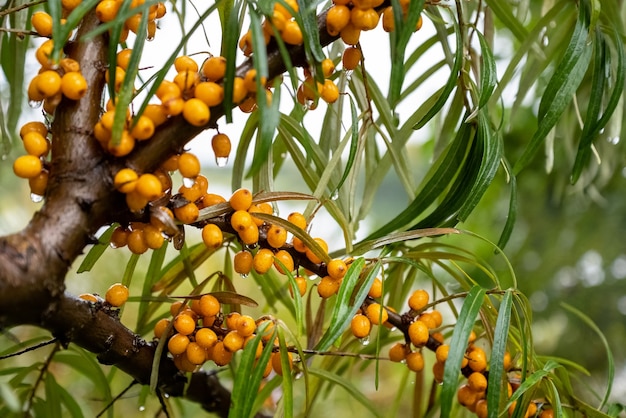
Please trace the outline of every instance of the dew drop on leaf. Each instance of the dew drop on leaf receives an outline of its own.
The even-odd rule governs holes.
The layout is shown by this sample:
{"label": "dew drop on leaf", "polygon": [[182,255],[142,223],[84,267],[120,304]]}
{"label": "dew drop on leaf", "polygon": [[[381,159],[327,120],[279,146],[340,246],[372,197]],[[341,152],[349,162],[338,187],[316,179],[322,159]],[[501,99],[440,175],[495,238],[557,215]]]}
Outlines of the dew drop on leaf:
{"label": "dew drop on leaf", "polygon": [[228,161],[228,157],[217,157],[215,158],[216,162],[216,165],[219,167],[224,167],[227,165]]}

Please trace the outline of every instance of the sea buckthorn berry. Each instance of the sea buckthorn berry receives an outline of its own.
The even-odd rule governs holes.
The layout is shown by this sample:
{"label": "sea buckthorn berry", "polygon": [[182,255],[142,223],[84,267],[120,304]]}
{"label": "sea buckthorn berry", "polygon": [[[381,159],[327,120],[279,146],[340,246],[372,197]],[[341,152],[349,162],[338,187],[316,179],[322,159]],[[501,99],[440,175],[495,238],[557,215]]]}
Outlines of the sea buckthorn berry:
{"label": "sea buckthorn berry", "polygon": [[388,313],[386,309],[377,303],[373,303],[368,305],[366,309],[366,314],[369,319],[373,324],[377,325],[384,324],[388,319]]}
{"label": "sea buckthorn berry", "polygon": [[231,312],[226,316],[225,320],[227,328],[231,330],[236,330],[238,319],[242,316],[239,312],[233,311],[235,312]]}
{"label": "sea buckthorn berry", "polygon": [[129,294],[129,289],[124,285],[120,283],[115,283],[109,287],[105,295],[105,299],[111,306],[118,307],[124,304],[128,300]]}
{"label": "sea buckthorn berry", "polygon": [[185,352],[190,342],[188,336],[176,333],[170,338],[168,342],[168,349],[171,354],[175,355],[179,355]]}
{"label": "sea buckthorn berry", "polygon": [[203,347],[202,347],[196,342],[190,342],[187,347],[186,352],[186,357],[189,361],[191,363],[195,365],[199,365],[203,364],[206,360],[206,353]]}
{"label": "sea buckthorn berry", "polygon": [[80,72],[80,66],[79,62],[71,58],[62,58],[59,63],[60,66],[64,73],[73,72]]}
{"label": "sea buckthorn berry", "polygon": [[126,228],[119,226],[114,229],[110,239],[110,243],[111,247],[115,248],[119,248],[123,247],[127,245],[127,240],[129,232]]}
{"label": "sea buckthorn berry", "polygon": [[[115,90],[115,91],[119,91],[123,83],[126,74],[125,70],[120,67],[115,67],[115,78],[113,83]],[[110,83],[110,71],[107,69],[105,73],[105,79],[107,83]]]}
{"label": "sea buckthorn berry", "polygon": [[217,249],[222,245],[223,241],[223,234],[221,230],[217,225],[213,224],[208,224],[203,227],[202,232],[202,239],[206,246],[211,249]]}
{"label": "sea buckthorn berry", "polygon": [[174,327],[179,334],[184,335],[188,335],[192,334],[195,330],[196,322],[191,316],[181,313],[176,316],[174,320]]}
{"label": "sea buckthorn berry", "polygon": [[477,338],[477,336],[474,330],[472,330],[468,338],[468,344],[471,344],[475,342]]}
{"label": "sea buckthorn berry", "polygon": [[384,31],[389,32],[391,32],[395,30],[395,24],[393,10],[392,6],[389,6],[384,9],[382,16],[382,24]]}
{"label": "sea buckthorn berry", "polygon": [[[254,68],[247,71],[244,77],[244,85],[246,89],[250,92],[257,92],[257,72]],[[265,87],[266,81],[266,77],[262,77],[258,80],[261,87]]]}
{"label": "sea buckthorn berry", "polygon": [[187,122],[195,126],[202,126],[208,123],[210,116],[210,111],[206,103],[201,100],[196,98],[193,98],[185,101],[183,108],[183,116]]}
{"label": "sea buckthorn berry", "polygon": [[396,362],[400,362],[406,359],[407,355],[410,351],[406,344],[400,343],[396,343],[390,348],[389,353],[389,357],[391,361]]}
{"label": "sea buckthorn berry", "polygon": [[222,103],[224,99],[224,90],[222,86],[214,82],[210,81],[205,81],[207,82],[202,82],[197,85],[194,91],[194,97],[202,101],[209,107],[213,107],[218,105]]}
{"label": "sea buckthorn berry", "polygon": [[[283,376],[283,368],[281,358],[281,354],[278,352],[273,352],[271,355],[271,362],[273,370],[279,375]],[[289,368],[291,370],[293,363],[293,357],[292,353],[288,352],[287,353]]]}
{"label": "sea buckthorn berry", "polygon": [[240,110],[244,113],[250,113],[257,109],[258,108],[256,98],[256,96],[249,96],[241,102],[238,106]]}
{"label": "sea buckthorn berry", "polygon": [[327,78],[331,76],[334,73],[335,69],[335,65],[332,59],[328,58],[325,58],[321,63],[322,72],[324,77]]}
{"label": "sea buckthorn berry", "polygon": [[437,328],[437,320],[434,315],[431,314],[431,312],[424,312],[417,318],[421,321],[430,329],[434,329]]}
{"label": "sea buckthorn berry", "polygon": [[33,155],[37,157],[44,156],[48,153],[50,145],[48,139],[44,136],[37,132],[33,131],[34,132],[30,132],[23,136],[23,144],[25,149],[28,154]]}
{"label": "sea buckthorn berry", "polygon": [[182,312],[186,307],[185,308],[185,303],[182,301],[174,301],[170,306],[170,315],[175,316]]}
{"label": "sea buckthorn berry", "polygon": [[[290,19],[293,15],[293,13],[297,13],[299,10],[299,6],[296,0],[285,0],[282,2],[276,1],[274,4],[274,11],[283,15],[286,19]],[[288,7],[286,7],[281,3],[285,3]]]}
{"label": "sea buckthorn berry", "polygon": [[269,271],[273,264],[274,259],[274,255],[272,251],[266,248],[262,248],[254,255],[253,262],[253,267],[256,272],[260,274],[263,274]]}
{"label": "sea buckthorn berry", "polygon": [[345,275],[348,269],[344,261],[340,259],[332,259],[327,265],[327,272],[330,277],[336,280],[342,279]]}
{"label": "sea buckthorn berry", "polygon": [[248,251],[242,250],[235,254],[233,262],[235,272],[236,272],[242,275],[248,275],[252,269],[253,258],[252,254]]}
{"label": "sea buckthorn berry", "polygon": [[330,297],[337,293],[340,287],[342,281],[333,279],[329,276],[324,276],[320,281],[317,287],[318,295],[325,299]]}
{"label": "sea buckthorn berry", "polygon": [[368,297],[369,296],[373,298],[378,298],[382,297],[382,283],[381,279],[377,278],[375,278],[372,284],[368,293]]}
{"label": "sea buckthorn berry", "polygon": [[235,77],[233,80],[233,93],[232,100],[233,104],[238,104],[243,101],[246,97],[248,93],[247,89],[245,87],[244,83],[244,79],[240,77]]}
{"label": "sea buckthorn berry", "polygon": [[214,154],[216,158],[228,158],[231,151],[231,142],[229,137],[225,134],[220,133],[213,136],[212,141],[212,147]]}
{"label": "sea buckthorn berry", "polygon": [[31,132],[35,132],[39,134],[45,138],[48,134],[48,130],[45,124],[41,122],[36,121],[32,121],[23,125],[20,129],[19,135],[23,139],[27,134]]}
{"label": "sea buckthorn berry", "polygon": [[439,362],[438,361],[433,364],[433,369],[432,367],[434,380],[438,383],[442,383],[444,374],[445,363]]}
{"label": "sea buckthorn berry", "polygon": [[204,328],[205,327],[211,327],[214,325],[217,318],[217,316],[204,316],[202,319]]}
{"label": "sea buckthorn berry", "polygon": [[40,102],[44,100],[45,96],[39,91],[37,87],[38,80],[38,76],[37,74],[30,82],[27,89],[27,95],[30,102]]}
{"label": "sea buckthorn berry", "polygon": [[354,70],[359,64],[361,60],[362,56],[361,50],[357,47],[350,47],[345,49],[343,53],[342,62],[344,70]]}
{"label": "sea buckthorn berry", "polygon": [[43,167],[41,161],[38,156],[30,155],[24,155],[19,157],[14,161],[13,168],[15,175],[21,178],[27,178],[27,179],[36,177],[41,172]]}
{"label": "sea buckthorn berry", "polygon": [[378,24],[380,17],[378,13],[375,9],[371,8],[363,9],[357,7],[353,7],[351,11],[350,22],[357,28],[365,31],[374,29]]}
{"label": "sea buckthorn berry", "polygon": [[251,215],[245,210],[236,210],[231,216],[230,222],[232,227],[238,232],[244,231],[245,229],[254,224]]}
{"label": "sea buckthorn berry", "polygon": [[196,155],[188,152],[186,152],[179,155],[178,160],[178,169],[182,176],[186,178],[194,178],[201,173],[200,172],[201,166],[199,160]]}
{"label": "sea buckthorn berry", "polygon": [[152,119],[145,115],[142,115],[135,119],[134,124],[131,130],[130,134],[135,138],[140,141],[150,139],[154,133],[155,129],[155,124]]}
{"label": "sea buckthorn berry", "polygon": [[73,71],[74,72],[66,72],[63,76],[61,80],[61,91],[64,96],[72,100],[79,100],[87,93],[88,87],[87,83],[85,79],[81,73]]}
{"label": "sea buckthorn berry", "polygon": [[326,25],[327,31],[331,36],[335,36],[339,35],[340,31],[350,22],[350,10],[347,6],[343,5],[333,5],[328,11],[326,17]]}
{"label": "sea buckthorn berry", "polygon": [[204,294],[200,299],[200,309],[202,316],[213,316],[217,315],[220,311],[220,302],[214,296],[209,294]]}
{"label": "sea buckthorn berry", "polygon": [[56,71],[50,70],[46,70],[39,74],[38,73],[36,87],[39,92],[46,98],[51,97],[57,94],[61,89],[61,77]]}
{"label": "sea buckthorn berry", "polygon": [[258,242],[259,238],[259,228],[253,223],[249,225],[243,230],[239,231],[238,232],[239,237],[244,244],[250,246],[254,245]]}
{"label": "sea buckthorn berry", "polygon": [[117,190],[123,193],[129,193],[135,190],[136,184],[139,177],[137,173],[133,169],[129,168],[124,168],[118,171],[114,177],[114,185]]}
{"label": "sea buckthorn berry", "polygon": [[340,36],[344,43],[350,45],[354,45],[358,44],[360,38],[361,30],[357,28],[351,23],[350,23],[340,32]]}
{"label": "sea buckthorn berry", "polygon": [[136,212],[140,211],[147,205],[148,201],[144,196],[135,191],[126,194],[125,198],[127,206],[131,211]]}
{"label": "sea buckthorn berry", "polygon": [[263,330],[262,333],[261,338],[263,342],[267,343],[274,335],[275,328],[275,324],[272,320],[266,319],[257,323],[257,329],[259,330]]}
{"label": "sea buckthorn berry", "polygon": [[[298,288],[298,292],[300,296],[304,296],[306,292],[308,286],[307,279],[301,276],[298,276],[294,278],[297,288]],[[292,297],[294,296],[293,288],[291,284],[290,283],[289,290]]]}
{"label": "sea buckthorn berry", "polygon": [[218,339],[216,333],[212,329],[208,328],[201,328],[196,331],[195,336],[195,340],[202,348],[207,349],[213,347],[217,343]]}
{"label": "sea buckthorn berry", "polygon": [[301,29],[296,20],[287,20],[283,29],[281,33],[281,36],[285,43],[292,45],[300,45],[303,41],[303,37]]}
{"label": "sea buckthorn berry", "polygon": [[162,104],[161,106],[164,112],[169,116],[176,116],[182,113],[184,108],[185,101],[180,97],[169,96],[165,96],[162,100]]}
{"label": "sea buckthorn berry", "polygon": [[84,300],[88,302],[94,303],[98,303],[98,298],[94,295],[90,293],[85,293],[78,295],[78,298]]}
{"label": "sea buckthorn berry", "polygon": [[51,65],[50,58],[53,48],[53,40],[49,39],[44,42],[36,51],[35,56],[40,65],[44,68],[50,68]]}
{"label": "sea buckthorn berry", "polygon": [[114,156],[119,157],[125,156],[129,154],[134,148],[135,144],[135,138],[131,136],[127,130],[123,130],[121,136],[117,142],[112,138],[108,141],[107,148],[108,152]]}
{"label": "sea buckthorn berry", "polygon": [[475,412],[478,418],[487,418],[488,416],[488,404],[486,400],[484,399],[478,399],[475,405]]}
{"label": "sea buckthorn berry", "polygon": [[122,50],[117,53],[116,58],[116,66],[120,67],[126,71],[130,62],[130,60],[132,53],[132,49],[126,49]]}
{"label": "sea buckthorn berry", "polygon": [[247,211],[250,207],[252,203],[252,194],[249,189],[244,188],[240,188],[233,193],[229,201],[230,206],[236,211],[242,210]]}
{"label": "sea buckthorn berry", "polygon": [[422,27],[423,23],[423,19],[421,15],[420,15],[416,24],[415,30],[413,31],[419,31]]}
{"label": "sea buckthorn berry", "polygon": [[304,230],[305,230],[307,226],[307,222],[306,219],[301,213],[297,212],[293,212],[288,215],[287,220],[296,226]]}
{"label": "sea buckthorn berry", "polygon": [[539,414],[539,418],[554,418],[554,410],[552,409],[545,409],[545,407],[543,407],[541,413]]}
{"label": "sea buckthorn berry", "polygon": [[[308,247],[305,252],[305,254],[309,260],[313,263],[318,264],[322,262],[322,259],[310,249]],[[318,244],[322,249],[325,254],[328,252],[328,246],[326,242],[322,239],[320,238],[314,238],[314,241],[318,243]]]}
{"label": "sea buckthorn berry", "polygon": [[243,348],[244,339],[238,332],[234,330],[229,332],[223,339],[224,348],[229,352],[233,353]]}
{"label": "sea buckthorn berry", "polygon": [[253,50],[252,35],[251,30],[248,30],[241,38],[239,41],[238,46],[245,56],[249,56],[252,54]]}
{"label": "sea buckthorn berry", "polygon": [[157,176],[153,174],[149,173],[145,173],[138,177],[135,187],[135,190],[141,195],[150,201],[155,199],[161,196],[163,192],[161,183]]}
{"label": "sea buckthorn berry", "polygon": [[50,37],[52,34],[53,21],[51,16],[45,12],[37,12],[32,15],[31,19],[31,23],[34,29],[40,36],[45,37]]}
{"label": "sea buckthorn berry", "polygon": [[417,372],[421,372],[424,367],[424,361],[422,353],[418,351],[412,352],[407,355],[405,360],[408,368],[412,371]]}
{"label": "sea buckthorn berry", "polygon": [[412,293],[410,297],[408,302],[409,306],[412,310],[419,311],[423,309],[428,304],[429,300],[429,295],[424,289],[419,289]]}
{"label": "sea buckthorn berry", "polygon": [[186,56],[180,56],[175,59],[174,64],[175,68],[177,72],[185,71],[198,72],[198,65],[192,57]]}
{"label": "sea buckthorn berry", "polygon": [[434,310],[427,312],[429,317],[430,317],[434,325],[433,327],[428,327],[431,329],[437,328],[441,326],[443,322],[443,318],[441,312],[438,310]]}
{"label": "sea buckthorn berry", "polygon": [[116,16],[120,6],[122,4],[115,0],[104,0],[100,1],[96,8],[96,15],[101,22],[108,22],[113,20]]}
{"label": "sea buckthorn berry", "polygon": [[204,63],[202,67],[202,74],[210,81],[217,81],[223,78],[225,74],[226,68],[226,59],[221,56],[214,56],[207,59]]}
{"label": "sea buckthorn berry", "polygon": [[414,346],[418,347],[422,347],[427,343],[429,338],[429,333],[428,328],[421,320],[416,320],[409,325],[408,331],[410,339]]}
{"label": "sea buckthorn berry", "polygon": [[174,77],[173,81],[180,89],[183,94],[191,94],[195,86],[199,80],[199,76],[197,72],[189,71],[181,71]]}
{"label": "sea buckthorn berry", "polygon": [[468,378],[468,384],[470,388],[476,392],[484,392],[487,388],[487,379],[483,373],[477,372],[473,372]]}
{"label": "sea buckthorn berry", "polygon": [[340,93],[339,89],[335,83],[331,79],[326,79],[320,92],[320,96],[325,102],[329,103],[333,103],[337,101]]}
{"label": "sea buckthorn berry", "polygon": [[508,371],[511,367],[511,356],[509,352],[505,352],[504,355],[503,364],[504,370]]}
{"label": "sea buckthorn berry", "polygon": [[151,224],[146,224],[143,228],[143,233],[145,242],[148,247],[153,250],[161,248],[165,240],[165,239],[161,231],[156,227]]}
{"label": "sea buckthorn berry", "polygon": [[448,357],[450,347],[446,344],[443,344],[438,347],[437,348],[435,353],[437,361],[443,363],[445,363]]}
{"label": "sea buckthorn berry", "polygon": [[170,320],[166,318],[163,318],[158,321],[157,322],[154,327],[154,335],[156,338],[161,339],[170,323]]}
{"label": "sea buckthorn berry", "polygon": [[127,238],[127,245],[129,250],[134,254],[143,254],[148,250],[148,246],[144,236],[144,233],[142,229],[133,229],[129,234]]}
{"label": "sea buckthorn berry", "polygon": [[287,233],[286,229],[280,226],[276,225],[271,225],[267,232],[267,241],[270,246],[274,248],[278,248],[282,247],[285,243],[287,238]]}
{"label": "sea buckthorn berry", "polygon": [[245,338],[246,337],[250,336],[255,332],[256,328],[256,323],[254,319],[248,315],[241,315],[237,320],[235,325],[235,329],[238,334]]}
{"label": "sea buckthorn berry", "polygon": [[103,147],[103,148],[107,148],[112,135],[111,130],[107,129],[99,120],[94,126],[94,136]]}
{"label": "sea buckthorn berry", "polygon": [[465,384],[460,387],[457,392],[457,398],[459,403],[464,406],[469,407],[475,404],[478,399],[478,394],[469,387],[469,385]]}
{"label": "sea buckthorn berry", "polygon": [[166,98],[181,97],[182,93],[180,88],[177,84],[167,80],[163,80],[157,89],[155,94],[162,102]]}
{"label": "sea buckthorn berry", "polygon": [[44,196],[47,186],[49,174],[46,170],[43,170],[36,176],[28,179],[29,186],[32,194],[39,196]]}
{"label": "sea buckthorn berry", "polygon": [[274,256],[274,265],[280,274],[286,274],[293,271],[295,267],[294,265],[294,261],[291,255],[288,251],[284,250],[278,250]]}
{"label": "sea buckthorn berry", "polygon": [[466,355],[468,359],[468,364],[471,369],[476,372],[481,372],[485,370],[487,366],[487,361],[485,353],[481,348],[477,347],[473,347]]}

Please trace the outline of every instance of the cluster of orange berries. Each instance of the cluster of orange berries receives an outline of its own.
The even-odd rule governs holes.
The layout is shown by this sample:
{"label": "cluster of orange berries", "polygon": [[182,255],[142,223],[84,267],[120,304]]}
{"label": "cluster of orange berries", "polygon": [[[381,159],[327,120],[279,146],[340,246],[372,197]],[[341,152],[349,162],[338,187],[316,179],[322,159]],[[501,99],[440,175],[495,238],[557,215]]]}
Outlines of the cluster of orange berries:
{"label": "cluster of orange berries", "polygon": [[27,154],[19,157],[14,161],[13,168],[14,172],[18,177],[28,179],[31,192],[31,196],[35,199],[40,199],[45,193],[48,180],[48,172],[45,166],[45,161],[50,149],[50,142],[48,138],[48,129],[44,123],[32,121],[27,123],[20,128],[20,136]]}
{"label": "cluster of orange berries", "polygon": [[[96,15],[101,22],[109,22],[115,19],[125,0],[101,0],[96,7]],[[155,37],[157,26],[156,19],[162,18],[166,13],[166,8],[164,2],[160,2],[152,5],[148,8],[147,28],[145,35],[147,39],[151,40]],[[133,15],[126,20],[118,41],[120,43],[125,42],[130,31],[138,35],[139,26],[142,19],[142,12]],[[140,7],[145,3],[145,0],[132,0],[128,10]],[[63,0],[63,3],[70,2],[80,3],[80,0]]]}
{"label": "cluster of orange berries", "polygon": [[[212,361],[218,366],[224,366],[229,364],[234,354],[243,348],[254,339],[259,329],[263,329],[260,343],[256,348],[256,359],[260,357],[264,345],[273,338],[275,325],[272,320],[264,318],[257,320],[248,315],[243,315],[237,312],[232,312],[226,315],[222,314],[220,301],[214,296],[210,294],[205,294],[198,298],[194,298],[189,307],[182,301],[173,303],[169,308],[173,319],[163,318],[154,325],[154,334],[156,339],[167,338],[168,352],[173,356],[175,365],[182,371],[191,372],[196,370],[208,361]],[[273,369],[277,374],[282,374],[282,367],[279,352],[274,352],[264,372],[265,378]],[[290,365],[293,363],[292,355],[288,353]]]}
{"label": "cluster of orange berries", "polygon": [[[339,35],[344,42],[351,47],[346,48],[343,55],[343,67],[347,70],[352,70],[357,67],[361,59],[361,50],[357,46],[362,31],[368,31],[377,28],[382,13],[383,27],[385,31],[390,32],[394,30],[395,26],[392,6],[388,6],[383,10],[376,10],[385,2],[382,0],[333,0],[333,6],[327,11],[326,20],[326,25],[327,31],[331,36],[335,36]],[[404,16],[408,13],[409,0],[401,0],[400,3]],[[422,25],[421,15],[415,29],[416,31],[420,29]]]}
{"label": "cluster of orange berries", "polygon": [[[267,46],[277,31],[284,43],[291,45],[300,45],[303,41],[303,35],[300,27],[293,15],[299,11],[297,0],[285,0],[285,4],[290,8],[285,7],[280,1],[275,3],[272,15],[264,20],[262,25],[264,41]],[[246,56],[250,56],[253,52],[252,31],[248,30],[242,37],[239,42],[239,47]]]}
{"label": "cluster of orange berries", "polygon": [[335,64],[331,59],[327,58],[321,61],[321,66],[324,79],[323,83],[316,81],[308,69],[305,69],[305,78],[297,90],[296,97],[299,103],[307,106],[310,110],[314,110],[317,105],[317,100],[320,98],[327,103],[333,103],[338,100],[340,92],[338,87],[330,77],[334,74]]}
{"label": "cluster of orange berries", "polygon": [[128,299],[129,295],[129,291],[128,287],[120,283],[115,283],[109,287],[105,295],[104,301],[100,296],[90,293],[84,293],[78,296],[80,299],[85,300],[92,303],[102,303],[104,302],[110,306],[115,308],[120,307],[125,304]]}

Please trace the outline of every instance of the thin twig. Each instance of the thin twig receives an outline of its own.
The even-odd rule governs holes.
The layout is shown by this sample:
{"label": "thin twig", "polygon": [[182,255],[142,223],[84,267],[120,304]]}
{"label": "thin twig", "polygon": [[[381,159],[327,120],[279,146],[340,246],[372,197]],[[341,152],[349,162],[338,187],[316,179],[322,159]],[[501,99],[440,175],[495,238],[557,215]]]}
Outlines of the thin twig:
{"label": "thin twig", "polygon": [[42,347],[52,344],[54,344],[58,340],[55,338],[46,341],[26,348],[20,351],[2,356],[0,356],[0,360],[2,360],[13,357],[21,355],[28,352],[33,351]]}
{"label": "thin twig", "polygon": [[22,4],[18,6],[4,10],[5,11],[0,11],[0,17],[11,14],[24,9],[32,7],[36,5],[41,4],[47,2],[47,0],[36,0],[36,1],[29,3]]}
{"label": "thin twig", "polygon": [[24,416],[29,416],[29,411],[35,397],[37,389],[39,385],[43,380],[47,370],[54,357],[54,356],[60,347],[60,343],[57,341],[53,349],[42,366],[39,374],[34,384],[33,384],[31,393],[25,405],[24,410]]}
{"label": "thin twig", "polygon": [[132,380],[130,384],[111,400],[96,416],[96,418],[98,418],[102,416],[109,408],[113,406],[113,404],[128,392],[134,385],[138,383],[136,380]]}

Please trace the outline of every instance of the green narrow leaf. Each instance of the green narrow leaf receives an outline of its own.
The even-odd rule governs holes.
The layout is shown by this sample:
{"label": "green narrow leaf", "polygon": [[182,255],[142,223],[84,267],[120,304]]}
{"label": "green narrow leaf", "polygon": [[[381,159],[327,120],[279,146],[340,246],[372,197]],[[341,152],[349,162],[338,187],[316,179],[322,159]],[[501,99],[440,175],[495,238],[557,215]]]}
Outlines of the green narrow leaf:
{"label": "green narrow leaf", "polygon": [[[543,368],[534,372],[527,377],[509,399],[507,405],[510,406],[514,402],[521,398],[528,390],[537,385],[552,372],[552,370],[561,366],[557,363],[551,360],[545,363]],[[518,403],[516,410],[523,405]]]}
{"label": "green narrow leaf", "polygon": [[344,172],[336,188],[335,189],[337,193],[343,184],[348,177],[350,173],[356,158],[356,154],[358,147],[358,117],[355,104],[354,103],[353,98],[349,95],[352,122],[351,127],[351,144],[350,146],[348,160],[347,160]]}
{"label": "green narrow leaf", "polygon": [[[3,57],[2,61],[9,65],[6,67],[12,67],[12,71],[7,75],[7,80],[10,84],[9,95],[10,99],[8,109],[6,127],[9,132],[15,132],[19,118],[23,111],[23,104],[25,95],[23,90],[25,85],[24,73],[26,53],[29,48],[31,37],[28,35],[21,37],[16,34],[8,34],[7,39],[7,44],[3,48],[7,47],[7,52],[11,58]],[[28,8],[12,13],[9,17],[12,28],[25,28],[30,25],[28,22],[32,13],[32,8]],[[20,6],[29,2],[26,0],[19,0],[8,4],[15,6]]]}
{"label": "green narrow leaf", "polygon": [[541,99],[538,116],[539,126],[520,158],[514,166],[514,173],[518,173],[529,164],[548,134],[556,124],[570,103],[588,68],[593,49],[588,42],[588,15],[586,5],[579,3],[579,13],[575,29],[565,53],[550,80]]}
{"label": "green narrow leaf", "polygon": [[308,62],[312,65],[312,61],[319,63],[326,57],[322,49],[319,34],[319,29],[317,23],[316,5],[320,2],[316,0],[298,0],[299,10],[296,19],[301,26],[303,37],[303,41]]}
{"label": "green narrow leaf", "polygon": [[561,417],[565,416],[563,410],[562,404],[558,390],[552,378],[547,379],[547,383],[551,396],[549,395],[550,404],[555,413],[554,417]]}
{"label": "green narrow leaf", "polygon": [[342,377],[336,374],[323,369],[309,368],[309,373],[312,375],[344,388],[352,398],[360,403],[370,412],[376,417],[383,417],[374,403],[363,394],[362,390],[356,387],[353,383]]}
{"label": "green narrow leaf", "polygon": [[458,27],[458,23],[453,19],[455,28],[456,38],[456,48],[453,66],[452,66],[450,75],[446,83],[442,89],[436,101],[428,111],[413,127],[413,129],[420,129],[442,109],[457,84],[458,76],[463,64],[463,50],[462,37],[458,34],[461,29]]}
{"label": "green narrow leaf", "polygon": [[284,412],[284,416],[288,418],[292,418],[294,410],[294,402],[293,383],[291,371],[291,365],[283,331],[282,328],[278,327],[279,351],[280,359],[282,370],[282,399]]}
{"label": "green narrow leaf", "polygon": [[330,324],[326,331],[314,349],[320,351],[326,351],[344,331],[363,302],[380,267],[380,261],[368,272],[364,282],[354,296],[353,293],[365,264],[364,258],[358,258],[351,264],[341,284],[331,316]]}
{"label": "green narrow leaf", "polygon": [[497,80],[497,76],[495,59],[492,51],[485,37],[480,31],[476,31],[482,51],[482,62],[480,74],[480,82],[479,93],[480,95],[478,107],[481,108],[487,104],[495,88]]}
{"label": "green narrow leaf", "polygon": [[257,112],[260,112],[259,119],[260,128],[252,164],[246,176],[248,178],[255,176],[270,157],[273,139],[280,120],[280,113],[279,109],[280,99],[280,84],[276,83],[271,105],[267,103],[267,97],[264,89],[257,90],[257,100],[260,106]]}
{"label": "green narrow leaf", "polygon": [[461,361],[465,353],[469,336],[472,330],[478,314],[483,303],[486,290],[479,286],[474,286],[469,292],[464,302],[456,322],[450,343],[450,350],[445,365],[443,386],[440,397],[441,401],[441,417],[445,418],[449,418],[452,408],[452,403],[455,397],[460,370]]}
{"label": "green narrow leaf", "polygon": [[605,336],[596,324],[585,313],[562,301],[561,306],[568,311],[576,316],[588,326],[592,330],[596,333],[600,341],[605,349],[608,363],[607,368],[607,387],[604,395],[598,408],[600,410],[604,408],[611,394],[615,372],[615,365],[613,355],[609,344]]}
{"label": "green narrow leaf", "polygon": [[513,173],[507,158],[502,158],[502,161],[509,176],[510,188],[510,195],[508,212],[505,224],[498,241],[497,248],[504,249],[512,233],[515,223],[517,215],[517,190],[516,177]]}
{"label": "green narrow leaf", "polygon": [[90,271],[102,255],[110,245],[110,240],[113,233],[117,226],[116,225],[112,225],[104,232],[98,240],[98,243],[91,248],[87,254],[78,268],[76,273],[81,273]]}
{"label": "green narrow leaf", "polygon": [[57,389],[60,400],[70,414],[74,418],[81,418],[84,416],[80,407],[74,396],[75,395],[70,394],[66,389],[59,385]]}
{"label": "green narrow leaf", "polygon": [[239,14],[241,10],[242,2],[236,1],[233,6],[229,8],[229,12],[225,17],[228,21],[224,28],[222,36],[222,50],[221,55],[225,57],[227,65],[224,80],[224,100],[223,104],[226,121],[228,123],[232,123],[232,110],[233,106],[232,97],[234,89],[234,82],[236,66],[236,58],[238,45],[238,41],[240,33]]}
{"label": "green narrow leaf", "polygon": [[45,374],[45,389],[46,399],[45,403],[48,414],[53,417],[61,417],[62,415],[61,401],[59,391],[59,385],[55,378],[53,374],[48,371]]}
{"label": "green narrow leaf", "polygon": [[486,0],[487,5],[491,10],[504,25],[520,42],[526,41],[528,37],[528,33],[523,24],[512,12],[513,9],[507,4],[499,0]]}
{"label": "green narrow leaf", "polygon": [[500,402],[503,386],[503,377],[505,374],[503,362],[507,344],[511,314],[513,290],[509,289],[505,293],[500,304],[494,332],[494,340],[491,354],[488,381],[489,390],[487,395],[488,409],[488,418],[496,418],[499,416]]}

